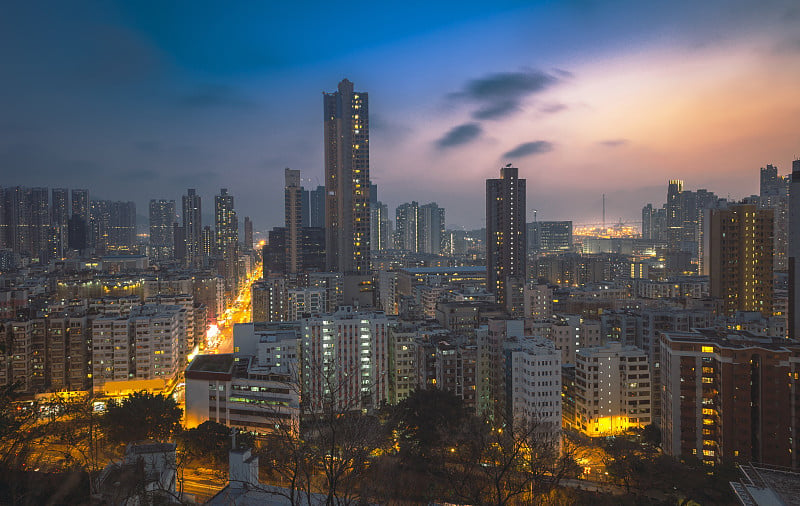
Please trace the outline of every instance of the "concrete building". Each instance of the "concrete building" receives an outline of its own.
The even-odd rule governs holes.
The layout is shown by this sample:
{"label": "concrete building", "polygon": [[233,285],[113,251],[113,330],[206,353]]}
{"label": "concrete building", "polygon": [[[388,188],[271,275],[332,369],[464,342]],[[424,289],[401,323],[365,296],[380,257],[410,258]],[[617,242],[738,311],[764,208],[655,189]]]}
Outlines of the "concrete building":
{"label": "concrete building", "polygon": [[773,307],[773,209],[759,209],[753,204],[738,204],[725,209],[708,210],[707,230],[704,239],[704,257],[703,264],[704,272],[710,276],[711,296],[723,300],[723,311],[729,315],[737,311],[759,311],[765,316],[772,316]]}
{"label": "concrete building", "polygon": [[789,219],[788,224],[789,230],[787,256],[789,273],[788,316],[789,337],[793,339],[800,339],[800,271],[800,225],[800,159],[793,161],[789,200]]}
{"label": "concrete building", "polygon": [[296,434],[299,430],[300,406],[300,394],[297,368],[299,339],[296,328],[278,324],[245,324],[234,327],[234,354],[212,355],[197,355],[186,371],[186,427],[194,427],[208,420],[214,421],[261,435],[267,435],[277,431]]}
{"label": "concrete building", "polygon": [[187,195],[182,196],[182,220],[185,245],[185,254],[186,264],[190,266],[201,266],[203,258],[202,249],[202,232],[201,197],[197,195],[195,189],[187,189]]}
{"label": "concrete building", "polygon": [[289,274],[296,274],[302,270],[301,241],[301,232],[303,217],[303,204],[302,200],[303,190],[301,183],[300,171],[286,168],[285,173],[284,200],[284,226],[286,230],[286,272]]}
{"label": "concrete building", "polygon": [[509,406],[510,415],[509,420],[513,420],[515,424],[522,423],[534,428],[538,441],[549,441],[553,443],[560,443],[562,416],[561,355],[550,340],[543,338],[516,338],[504,342],[504,351],[507,365],[506,369],[507,397],[510,401]]}
{"label": "concrete building", "polygon": [[149,206],[149,226],[150,232],[149,237],[150,255],[154,260],[159,261],[169,260],[173,258],[174,254],[174,225],[177,221],[176,209],[174,200],[151,200]]}
{"label": "concrete building", "polygon": [[662,385],[661,414],[662,448],[666,454],[678,457],[693,457],[710,464],[741,462],[752,462],[794,468],[798,466],[797,430],[800,413],[797,401],[800,391],[800,346],[783,338],[769,338],[742,331],[699,329],[692,332],[661,333],[660,342],[661,381]]}
{"label": "concrete building", "polygon": [[646,354],[634,346],[624,346],[619,343],[609,343],[602,347],[588,348],[577,351],[575,365],[575,420],[564,420],[574,428],[590,437],[607,436],[626,431],[631,428],[641,428],[653,423],[650,367]]}
{"label": "concrete building", "polygon": [[486,201],[487,289],[496,295],[499,304],[506,305],[506,284],[509,278],[519,278],[523,284],[526,280],[527,266],[526,243],[526,180],[518,178],[518,169],[509,165],[501,169],[501,179],[486,179]]}
{"label": "concrete building", "polygon": [[349,306],[343,306],[336,312],[298,320],[302,337],[302,387],[306,409],[317,412],[323,410],[329,402],[337,411],[348,411],[368,409],[376,409],[380,403],[389,399],[389,340],[388,331],[391,321],[383,312],[357,311]]}
{"label": "concrete building", "polygon": [[345,79],[339,83],[337,92],[323,94],[324,115],[325,177],[326,203],[325,221],[326,239],[326,266],[328,271],[362,275],[370,273],[370,215],[369,108],[368,93],[354,91],[353,83]]}
{"label": "concrete building", "polygon": [[181,344],[186,342],[185,328],[180,323],[185,316],[185,309],[179,306],[172,306],[152,304],[133,307],[129,316],[109,314],[96,318],[92,324],[92,380],[94,392],[110,395],[145,389],[162,390],[175,380],[184,362],[181,362]]}

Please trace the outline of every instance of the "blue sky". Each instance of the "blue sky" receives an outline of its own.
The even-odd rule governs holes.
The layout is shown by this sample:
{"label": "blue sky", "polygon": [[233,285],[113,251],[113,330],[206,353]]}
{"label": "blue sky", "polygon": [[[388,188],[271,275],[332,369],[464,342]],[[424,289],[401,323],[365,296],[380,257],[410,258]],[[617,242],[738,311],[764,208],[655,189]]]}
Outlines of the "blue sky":
{"label": "blue sky", "polygon": [[0,185],[89,187],[93,197],[135,201],[141,215],[149,198],[179,199],[189,186],[199,189],[207,213],[220,187],[230,188],[241,216],[250,215],[260,230],[282,223],[282,176],[285,166],[301,170],[312,186],[322,180],[322,91],[333,91],[344,76],[370,94],[371,171],[381,199],[392,208],[405,201],[436,202],[447,209],[447,223],[470,227],[482,227],[484,180],[512,161],[528,179],[528,206],[542,219],[572,219],[581,224],[598,218],[602,192],[607,194],[608,216],[636,220],[643,203],[663,203],[668,178],[683,178],[688,188],[703,187],[735,198],[757,192],[758,167],[775,162],[785,173],[800,148],[800,94],[796,93],[800,69],[800,10],[795,2],[412,2],[18,2],[9,3],[0,22],[0,61],[5,71],[0,87]]}

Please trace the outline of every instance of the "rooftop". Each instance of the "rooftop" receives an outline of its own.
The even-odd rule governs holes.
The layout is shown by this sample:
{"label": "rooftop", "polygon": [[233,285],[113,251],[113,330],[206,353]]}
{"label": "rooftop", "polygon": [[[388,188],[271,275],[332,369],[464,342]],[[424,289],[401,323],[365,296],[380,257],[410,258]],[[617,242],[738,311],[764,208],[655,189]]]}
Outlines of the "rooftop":
{"label": "rooftop", "polygon": [[214,373],[231,373],[234,365],[234,354],[218,354],[216,355],[197,355],[190,364],[187,369],[187,372]]}

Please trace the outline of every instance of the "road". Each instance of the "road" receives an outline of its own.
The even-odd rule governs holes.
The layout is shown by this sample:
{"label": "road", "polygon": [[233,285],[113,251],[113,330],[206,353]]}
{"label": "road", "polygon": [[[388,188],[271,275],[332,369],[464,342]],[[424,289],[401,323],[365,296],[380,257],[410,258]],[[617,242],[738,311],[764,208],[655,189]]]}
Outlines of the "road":
{"label": "road", "polygon": [[237,323],[245,323],[250,322],[252,313],[251,288],[253,283],[261,278],[261,265],[258,263],[253,271],[252,275],[247,279],[235,300],[228,306],[219,320],[217,326],[211,326],[208,332],[207,338],[206,347],[203,353],[208,354],[233,353],[233,326]]}

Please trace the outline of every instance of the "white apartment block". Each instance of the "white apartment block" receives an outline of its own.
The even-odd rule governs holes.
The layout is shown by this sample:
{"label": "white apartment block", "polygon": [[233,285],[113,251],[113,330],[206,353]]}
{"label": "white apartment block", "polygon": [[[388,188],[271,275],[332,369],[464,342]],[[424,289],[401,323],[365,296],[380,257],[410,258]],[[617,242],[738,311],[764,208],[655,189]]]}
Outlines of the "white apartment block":
{"label": "white apartment block", "polygon": [[292,289],[288,290],[288,321],[295,321],[306,315],[317,315],[326,312],[327,300],[327,290],[323,288],[305,288],[303,289]]}
{"label": "white apartment block", "polygon": [[504,345],[506,355],[510,360],[510,368],[507,372],[507,380],[509,384],[511,395],[510,411],[515,423],[532,424],[541,441],[543,437],[555,442],[559,441],[562,423],[561,370],[561,354],[555,347],[553,342],[545,338],[524,338],[507,341]]}
{"label": "white apartment block", "polygon": [[[155,380],[154,385],[165,386],[177,376],[181,362],[180,345],[186,340],[185,331],[180,322],[183,309],[179,306],[155,305],[134,306],[129,316],[107,315],[96,318],[92,325],[92,371],[93,391],[104,392],[108,382],[131,382]],[[124,389],[124,385],[115,385],[115,387]],[[131,389],[138,388],[132,384]]]}
{"label": "white apartment block", "polygon": [[641,428],[652,423],[652,396],[650,367],[647,356],[644,351],[634,346],[624,346],[617,342],[609,342],[606,346],[582,349],[576,353],[575,388],[575,421],[567,421],[569,425],[589,436],[606,436],[625,431],[630,428]]}
{"label": "white apartment block", "polygon": [[308,409],[319,412],[327,401],[332,401],[337,410],[347,411],[377,408],[381,402],[389,400],[389,345],[388,328],[391,321],[383,312],[355,311],[349,306],[342,306],[335,312],[299,320],[302,343],[302,378],[303,392],[308,402]]}
{"label": "white apartment block", "polygon": [[562,352],[562,363],[567,364],[571,364],[575,363],[577,351],[584,348],[598,346],[601,344],[601,325],[599,321],[589,320],[584,320],[580,315],[559,315],[551,324],[551,328],[549,338],[553,340],[556,348]]}

